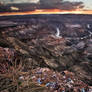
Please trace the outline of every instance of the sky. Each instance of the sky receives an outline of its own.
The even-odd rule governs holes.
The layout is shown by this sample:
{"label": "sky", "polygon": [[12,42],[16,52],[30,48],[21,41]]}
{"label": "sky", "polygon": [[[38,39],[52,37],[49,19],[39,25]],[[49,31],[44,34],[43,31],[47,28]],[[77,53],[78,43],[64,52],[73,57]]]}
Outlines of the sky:
{"label": "sky", "polygon": [[[5,4],[10,3],[37,3],[38,4],[40,2],[45,3],[43,4],[47,3],[48,4],[55,5],[53,4],[57,2],[58,3],[62,2],[60,8],[68,10],[66,9],[73,9],[78,7],[78,5],[80,9],[81,8],[88,10],[92,10],[92,0],[0,0],[0,2],[7,3]],[[51,3],[49,3],[49,2],[50,2]],[[64,2],[64,3],[63,4],[63,2]],[[76,3],[73,3],[74,2]],[[77,3],[78,2],[80,3]],[[57,5],[58,7],[58,4]],[[56,5],[55,6],[56,8]]]}
{"label": "sky", "polygon": [[80,2],[80,1],[84,3],[85,7],[83,8],[92,10],[92,0],[63,0],[66,1],[77,2],[75,1],[79,2]]}

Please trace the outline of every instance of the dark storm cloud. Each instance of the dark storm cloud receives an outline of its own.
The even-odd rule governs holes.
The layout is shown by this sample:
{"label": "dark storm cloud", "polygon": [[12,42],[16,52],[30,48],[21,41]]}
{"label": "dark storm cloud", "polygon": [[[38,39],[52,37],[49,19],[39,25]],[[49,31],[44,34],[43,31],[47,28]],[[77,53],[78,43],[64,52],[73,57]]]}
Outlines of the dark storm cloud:
{"label": "dark storm cloud", "polygon": [[[73,2],[60,0],[40,0],[41,7],[43,8],[56,8],[64,10],[73,10],[80,9],[84,8],[83,2]],[[46,7],[46,6],[47,6],[48,7]]]}
{"label": "dark storm cloud", "polygon": [[[11,11],[11,12],[14,10],[11,10],[12,5],[14,7],[16,7],[20,9],[17,11],[29,11],[37,9],[57,9],[66,10],[70,10],[83,9],[84,7],[84,6],[83,2],[73,2],[61,0],[21,0],[22,1],[27,1],[31,3],[22,3],[24,2],[18,3],[13,3],[6,5],[1,5],[0,8],[0,12],[4,11],[2,12]],[[16,2],[20,0],[7,0],[10,1],[11,3],[11,1],[15,2],[16,1]],[[36,1],[35,2],[35,3],[32,2]]]}
{"label": "dark storm cloud", "polygon": [[40,0],[40,3],[43,4],[58,4],[62,2],[64,0]]}
{"label": "dark storm cloud", "polygon": [[[61,7],[57,7],[65,10],[73,10],[80,9],[84,8],[83,2],[72,2],[66,1],[68,2],[62,2],[60,6]],[[58,5],[57,4],[57,6],[58,6]]]}

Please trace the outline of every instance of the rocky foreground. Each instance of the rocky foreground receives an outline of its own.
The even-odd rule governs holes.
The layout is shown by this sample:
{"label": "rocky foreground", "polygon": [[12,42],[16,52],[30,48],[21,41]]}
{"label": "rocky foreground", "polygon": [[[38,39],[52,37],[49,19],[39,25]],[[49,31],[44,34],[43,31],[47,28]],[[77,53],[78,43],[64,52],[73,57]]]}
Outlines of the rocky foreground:
{"label": "rocky foreground", "polygon": [[[14,80],[16,79],[16,78],[20,81],[23,81],[21,82],[22,88],[20,85],[19,90],[20,88],[22,92],[41,92],[42,89],[42,92],[92,92],[92,40],[92,35],[91,31],[92,31],[91,21],[87,21],[82,23],[81,22],[77,22],[76,21],[74,25],[74,20],[70,22],[70,20],[67,20],[67,22],[63,20],[48,19],[43,18],[41,19],[34,17],[29,20],[28,20],[23,17],[24,18],[24,22],[23,23],[23,19],[19,19],[13,18],[9,21],[7,19],[5,20],[0,21],[0,70],[1,76],[0,80],[3,82],[0,82],[0,91],[3,92],[13,92],[18,91],[15,85],[12,89],[9,85],[12,81],[16,84]],[[38,90],[41,87],[40,91],[35,91],[36,89],[32,91],[28,85],[31,85],[31,89],[33,84],[34,86],[33,90],[36,86]],[[29,80],[32,80],[29,84],[25,83]],[[6,74],[10,75],[12,76],[5,77]],[[17,75],[15,79],[13,75]],[[11,82],[8,83],[6,82],[7,80]],[[9,87],[8,91],[5,90]],[[77,19],[78,18],[75,18],[75,22]],[[33,83],[32,86],[30,83]],[[23,63],[23,68],[22,66]]]}

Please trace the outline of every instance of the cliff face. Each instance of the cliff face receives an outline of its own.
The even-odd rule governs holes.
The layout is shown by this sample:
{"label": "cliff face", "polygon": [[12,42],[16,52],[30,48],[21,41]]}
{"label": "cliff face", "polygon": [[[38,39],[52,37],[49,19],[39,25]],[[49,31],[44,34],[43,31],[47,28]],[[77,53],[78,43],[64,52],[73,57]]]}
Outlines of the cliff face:
{"label": "cliff face", "polygon": [[[90,85],[92,85],[92,41],[92,36],[91,32],[92,28],[92,21],[90,20],[90,16],[88,16],[88,21],[83,20],[83,16],[82,18],[83,22],[79,20],[78,21],[76,16],[76,19],[74,14],[74,19],[73,21],[73,15],[71,15],[71,18],[67,20],[66,20],[70,15],[67,15],[66,19],[61,15],[61,17],[60,19],[60,15],[53,15],[53,16],[52,18],[48,18],[52,16],[52,15],[43,15],[45,17],[40,17],[35,15],[36,16],[21,16],[21,18],[15,17],[17,16],[11,17],[10,21],[9,23],[8,17],[4,17],[0,23],[1,24],[0,27],[0,46],[2,49],[5,48],[11,49],[12,48],[16,53],[22,57],[26,65],[26,69],[29,69],[39,67],[47,67],[54,70],[61,71],[68,70],[75,73],[78,78],[79,78],[86,83]],[[81,17],[83,15],[78,15],[78,17]],[[86,27],[89,23],[90,27]],[[3,53],[2,50],[1,53]],[[0,57],[1,59],[3,58],[1,57]],[[3,19],[6,18],[5,20]]]}

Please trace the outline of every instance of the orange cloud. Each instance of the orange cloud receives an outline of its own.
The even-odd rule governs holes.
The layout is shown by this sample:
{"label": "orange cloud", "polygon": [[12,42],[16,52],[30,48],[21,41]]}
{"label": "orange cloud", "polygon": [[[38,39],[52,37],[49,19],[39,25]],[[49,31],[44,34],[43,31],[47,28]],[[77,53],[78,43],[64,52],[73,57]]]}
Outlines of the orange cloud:
{"label": "orange cloud", "polygon": [[68,10],[54,9],[37,9],[33,11],[21,12],[10,12],[0,13],[0,16],[7,16],[12,15],[10,16],[15,15],[26,15],[39,14],[92,14],[92,10]]}

